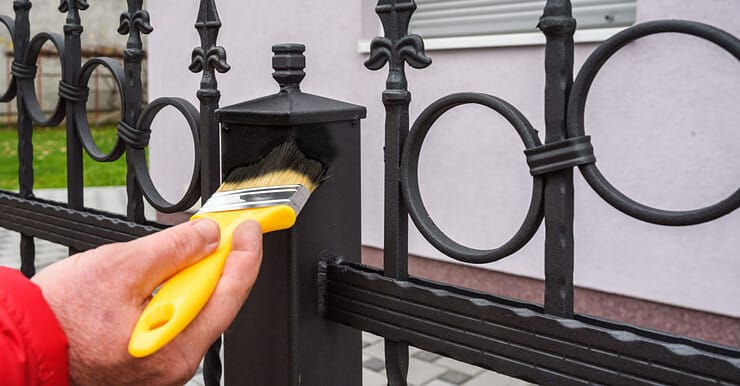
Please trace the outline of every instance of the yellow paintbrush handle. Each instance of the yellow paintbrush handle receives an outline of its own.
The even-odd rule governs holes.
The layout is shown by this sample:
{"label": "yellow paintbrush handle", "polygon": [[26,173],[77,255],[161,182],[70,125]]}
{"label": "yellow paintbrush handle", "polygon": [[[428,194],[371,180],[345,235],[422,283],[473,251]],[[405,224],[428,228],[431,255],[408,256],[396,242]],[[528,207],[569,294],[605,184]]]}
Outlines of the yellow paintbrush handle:
{"label": "yellow paintbrush handle", "polygon": [[255,220],[261,224],[263,233],[290,228],[296,221],[296,212],[287,204],[268,207],[220,212],[214,212],[194,215],[191,220],[203,217],[211,218],[219,224],[221,235],[220,243],[215,252],[176,274],[162,285],[146,307],[135,326],[128,347],[129,353],[136,358],[150,355],[172,340],[179,333],[187,327],[205,305],[212,294],[221,276],[226,259],[231,251],[233,233],[236,227],[247,219]]}

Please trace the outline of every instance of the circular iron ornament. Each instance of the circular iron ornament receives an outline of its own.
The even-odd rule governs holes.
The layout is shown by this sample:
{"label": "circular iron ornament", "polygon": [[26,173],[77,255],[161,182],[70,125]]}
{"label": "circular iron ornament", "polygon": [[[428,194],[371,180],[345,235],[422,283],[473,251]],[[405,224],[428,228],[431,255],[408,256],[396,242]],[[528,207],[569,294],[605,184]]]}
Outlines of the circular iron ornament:
{"label": "circular iron ornament", "polygon": [[[584,122],[585,104],[590,87],[596,75],[606,61],[628,43],[649,35],[661,33],[682,33],[705,39],[719,46],[740,60],[740,40],[726,32],[708,25],[691,21],[675,20],[661,20],[639,24],[618,33],[599,46],[584,63],[573,85],[570,95],[567,113],[568,136],[571,138],[585,135]],[[623,213],[643,221],[656,224],[678,226],[698,224],[716,219],[740,207],[740,188],[728,197],[712,205],[703,208],[683,211],[672,211],[654,208],[636,202],[619,191],[603,176],[595,164],[579,165],[581,172],[591,187],[608,203]]]}
{"label": "circular iron ornament", "polygon": [[200,113],[191,103],[184,99],[173,97],[162,97],[150,102],[142,112],[137,126],[140,130],[149,131],[156,115],[164,108],[170,106],[178,110],[186,120],[191,132],[194,143],[194,161],[193,172],[186,192],[180,200],[173,204],[164,199],[155,187],[149,172],[144,148],[130,148],[129,154],[132,158],[137,180],[144,196],[153,207],[163,213],[169,213],[186,210],[193,206],[200,197],[200,146],[199,127]]}
{"label": "circular iron ornament", "polygon": [[[0,97],[0,102],[4,103],[9,102],[16,96],[17,92],[16,85],[16,78],[12,76],[6,89]],[[10,38],[11,42],[15,40],[14,27],[14,20],[8,16],[2,15],[0,18],[0,23],[4,25],[10,34]]]}
{"label": "circular iron ornament", "polygon": [[541,145],[536,132],[521,112],[506,102],[494,96],[478,93],[457,93],[440,98],[425,109],[413,124],[403,149],[401,169],[401,187],[411,218],[423,236],[436,248],[447,255],[459,261],[478,264],[497,261],[516,252],[529,242],[541,224],[543,217],[543,206],[544,180],[542,176],[534,176],[531,200],[528,211],[522,224],[512,238],[498,248],[487,250],[475,249],[461,245],[450,238],[434,223],[424,205],[420,193],[418,177],[419,157],[424,139],[438,118],[452,108],[465,104],[478,104],[489,108],[501,114],[515,129],[527,149]]}
{"label": "circular iron ornament", "polygon": [[[97,146],[92,136],[87,117],[87,110],[85,102],[81,101],[74,104],[74,121],[76,130],[83,146],[86,151],[91,158],[98,162],[113,162],[120,158],[125,149],[124,144],[118,136],[116,141],[108,154],[101,151]],[[98,66],[102,66],[108,69],[116,83],[120,99],[120,109],[121,119],[125,118],[126,110],[125,85],[124,87],[125,75],[123,69],[117,62],[110,58],[93,58],[87,61],[81,68],[80,81],[80,86],[87,86],[94,71]]]}
{"label": "circular iron ornament", "polygon": [[[19,89],[19,95],[22,97],[28,113],[37,125],[46,127],[59,125],[64,118],[66,112],[64,100],[60,97],[57,101],[55,109],[51,116],[47,117],[43,113],[38,101],[34,84],[34,77],[25,77],[16,79]],[[65,62],[63,58],[65,48],[64,39],[60,34],[43,32],[34,36],[29,43],[28,49],[22,63],[26,66],[35,66],[43,46],[47,41],[52,43],[56,48],[58,56],[60,61],[62,73],[64,73]]]}

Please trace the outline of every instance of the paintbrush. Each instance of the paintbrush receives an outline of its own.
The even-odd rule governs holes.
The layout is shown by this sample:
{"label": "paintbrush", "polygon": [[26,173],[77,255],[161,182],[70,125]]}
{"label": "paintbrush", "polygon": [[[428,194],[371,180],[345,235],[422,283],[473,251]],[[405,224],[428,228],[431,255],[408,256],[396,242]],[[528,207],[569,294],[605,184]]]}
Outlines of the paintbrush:
{"label": "paintbrush", "polygon": [[261,224],[263,233],[290,228],[312,192],[318,185],[324,173],[324,168],[318,161],[310,160],[290,141],[275,148],[265,157],[255,164],[238,167],[230,172],[221,186],[190,220],[206,217],[213,219],[219,224],[221,235],[220,243],[215,252],[176,274],[161,285],[146,307],[134,328],[128,347],[129,353],[135,357],[144,357],[154,353],[187,327],[205,305],[213,292],[221,275],[226,259],[231,250],[233,232],[238,225],[249,219],[256,220]]}

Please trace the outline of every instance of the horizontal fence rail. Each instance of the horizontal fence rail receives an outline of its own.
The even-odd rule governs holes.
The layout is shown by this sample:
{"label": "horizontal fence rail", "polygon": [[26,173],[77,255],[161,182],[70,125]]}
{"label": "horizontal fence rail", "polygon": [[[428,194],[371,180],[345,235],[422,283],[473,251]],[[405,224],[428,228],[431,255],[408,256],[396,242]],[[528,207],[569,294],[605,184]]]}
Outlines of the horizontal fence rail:
{"label": "horizontal fence rail", "polygon": [[382,271],[363,266],[335,261],[326,263],[324,270],[326,278],[324,290],[326,313],[332,319],[394,340],[407,342],[417,347],[538,384],[577,385],[603,384],[618,385],[650,385],[663,384],[686,385],[740,385],[740,354],[735,350],[675,336],[577,315],[572,319],[548,315],[540,306],[414,278],[407,281],[398,281],[384,275]]}
{"label": "horizontal fence rail", "polygon": [[38,199],[31,199],[23,198],[16,194],[0,191],[0,226],[20,232],[24,234],[75,248],[82,251],[94,248],[109,243],[129,241],[139,237],[154,233],[165,228],[163,224],[151,223],[140,224],[126,220],[125,216],[117,216],[111,213],[88,209],[81,211],[68,208],[62,203]]}

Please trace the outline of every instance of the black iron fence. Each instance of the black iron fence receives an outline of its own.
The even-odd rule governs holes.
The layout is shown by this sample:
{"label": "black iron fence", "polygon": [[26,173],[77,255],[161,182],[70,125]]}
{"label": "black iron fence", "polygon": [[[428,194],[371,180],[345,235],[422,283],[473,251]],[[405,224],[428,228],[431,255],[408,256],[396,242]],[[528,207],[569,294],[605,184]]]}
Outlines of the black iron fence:
{"label": "black iron fence", "polygon": [[[573,313],[573,169],[577,166],[591,187],[609,204],[628,215],[650,223],[677,226],[702,223],[722,216],[740,207],[740,190],[712,206],[688,211],[665,211],[637,203],[614,188],[595,166],[594,150],[584,129],[583,110],[592,80],[605,62],[625,44],[648,35],[673,32],[705,38],[740,60],[740,40],[714,27],[690,21],[662,20],[635,25],[612,37],[593,51],[573,81],[573,35],[576,25],[569,0],[547,0],[539,26],[546,37],[545,144],[523,114],[506,102],[489,94],[467,93],[448,95],[427,106],[410,128],[408,83],[404,71],[406,63],[418,69],[429,65],[422,37],[407,34],[409,20],[416,7],[414,0],[379,0],[376,10],[384,27],[384,36],[373,39],[366,67],[376,71],[388,64],[389,73],[382,99],[386,109],[385,146],[385,221],[384,268],[380,270],[359,264],[359,121],[365,110],[348,104],[324,111],[279,111],[252,110],[246,119],[222,118],[221,132],[216,117],[220,97],[215,74],[229,70],[224,49],[215,43],[220,24],[214,0],[201,0],[196,25],[202,43],[193,50],[191,71],[202,73],[198,108],[179,98],[158,98],[142,109],[141,62],[143,55],[141,35],[153,31],[141,0],[128,0],[118,31],[129,36],[122,65],[108,58],[94,58],[82,63],[80,12],[89,7],[86,0],[61,0],[59,10],[68,16],[63,35],[43,32],[31,37],[29,25],[30,0],[15,0],[15,18],[1,17],[14,42],[13,78],[0,101],[16,100],[18,113],[20,193],[0,192],[0,226],[21,232],[21,269],[28,277],[34,274],[34,237],[68,245],[71,253],[111,242],[128,240],[164,228],[143,218],[143,199],[164,213],[183,211],[212,194],[219,186],[221,168],[259,158],[270,145],[287,137],[296,139],[304,151],[325,163],[332,175],[311,198],[294,229],[265,237],[266,264],[247,304],[249,311],[239,316],[225,336],[225,380],[227,385],[361,385],[360,329],[384,336],[388,385],[405,385],[408,368],[408,344],[539,384],[682,385],[740,385],[740,350]],[[452,107],[473,103],[495,110],[511,124],[521,138],[533,180],[531,204],[518,231],[509,241],[491,251],[469,248],[450,239],[430,219],[419,192],[417,171],[421,146],[433,123]],[[541,224],[545,222],[545,302],[543,307],[408,276],[408,213],[427,241],[458,262],[483,263],[504,259],[527,244]],[[175,203],[168,202],[155,189],[146,166],[145,151],[155,115],[169,105],[185,116],[195,144],[193,173],[186,193]],[[55,203],[33,197],[33,127],[57,125],[67,117],[68,203]],[[126,157],[128,206],[125,217],[83,208],[82,151],[101,163]],[[90,76],[96,67],[106,68],[116,80],[122,104],[117,143],[107,154],[99,151],[90,134],[85,104]],[[33,86],[36,60],[45,41],[55,45],[63,68],[59,104],[48,117],[40,111]],[[300,45],[275,46],[276,80],[303,78]],[[205,374],[207,385],[218,385],[221,371],[217,342],[207,356]]]}

